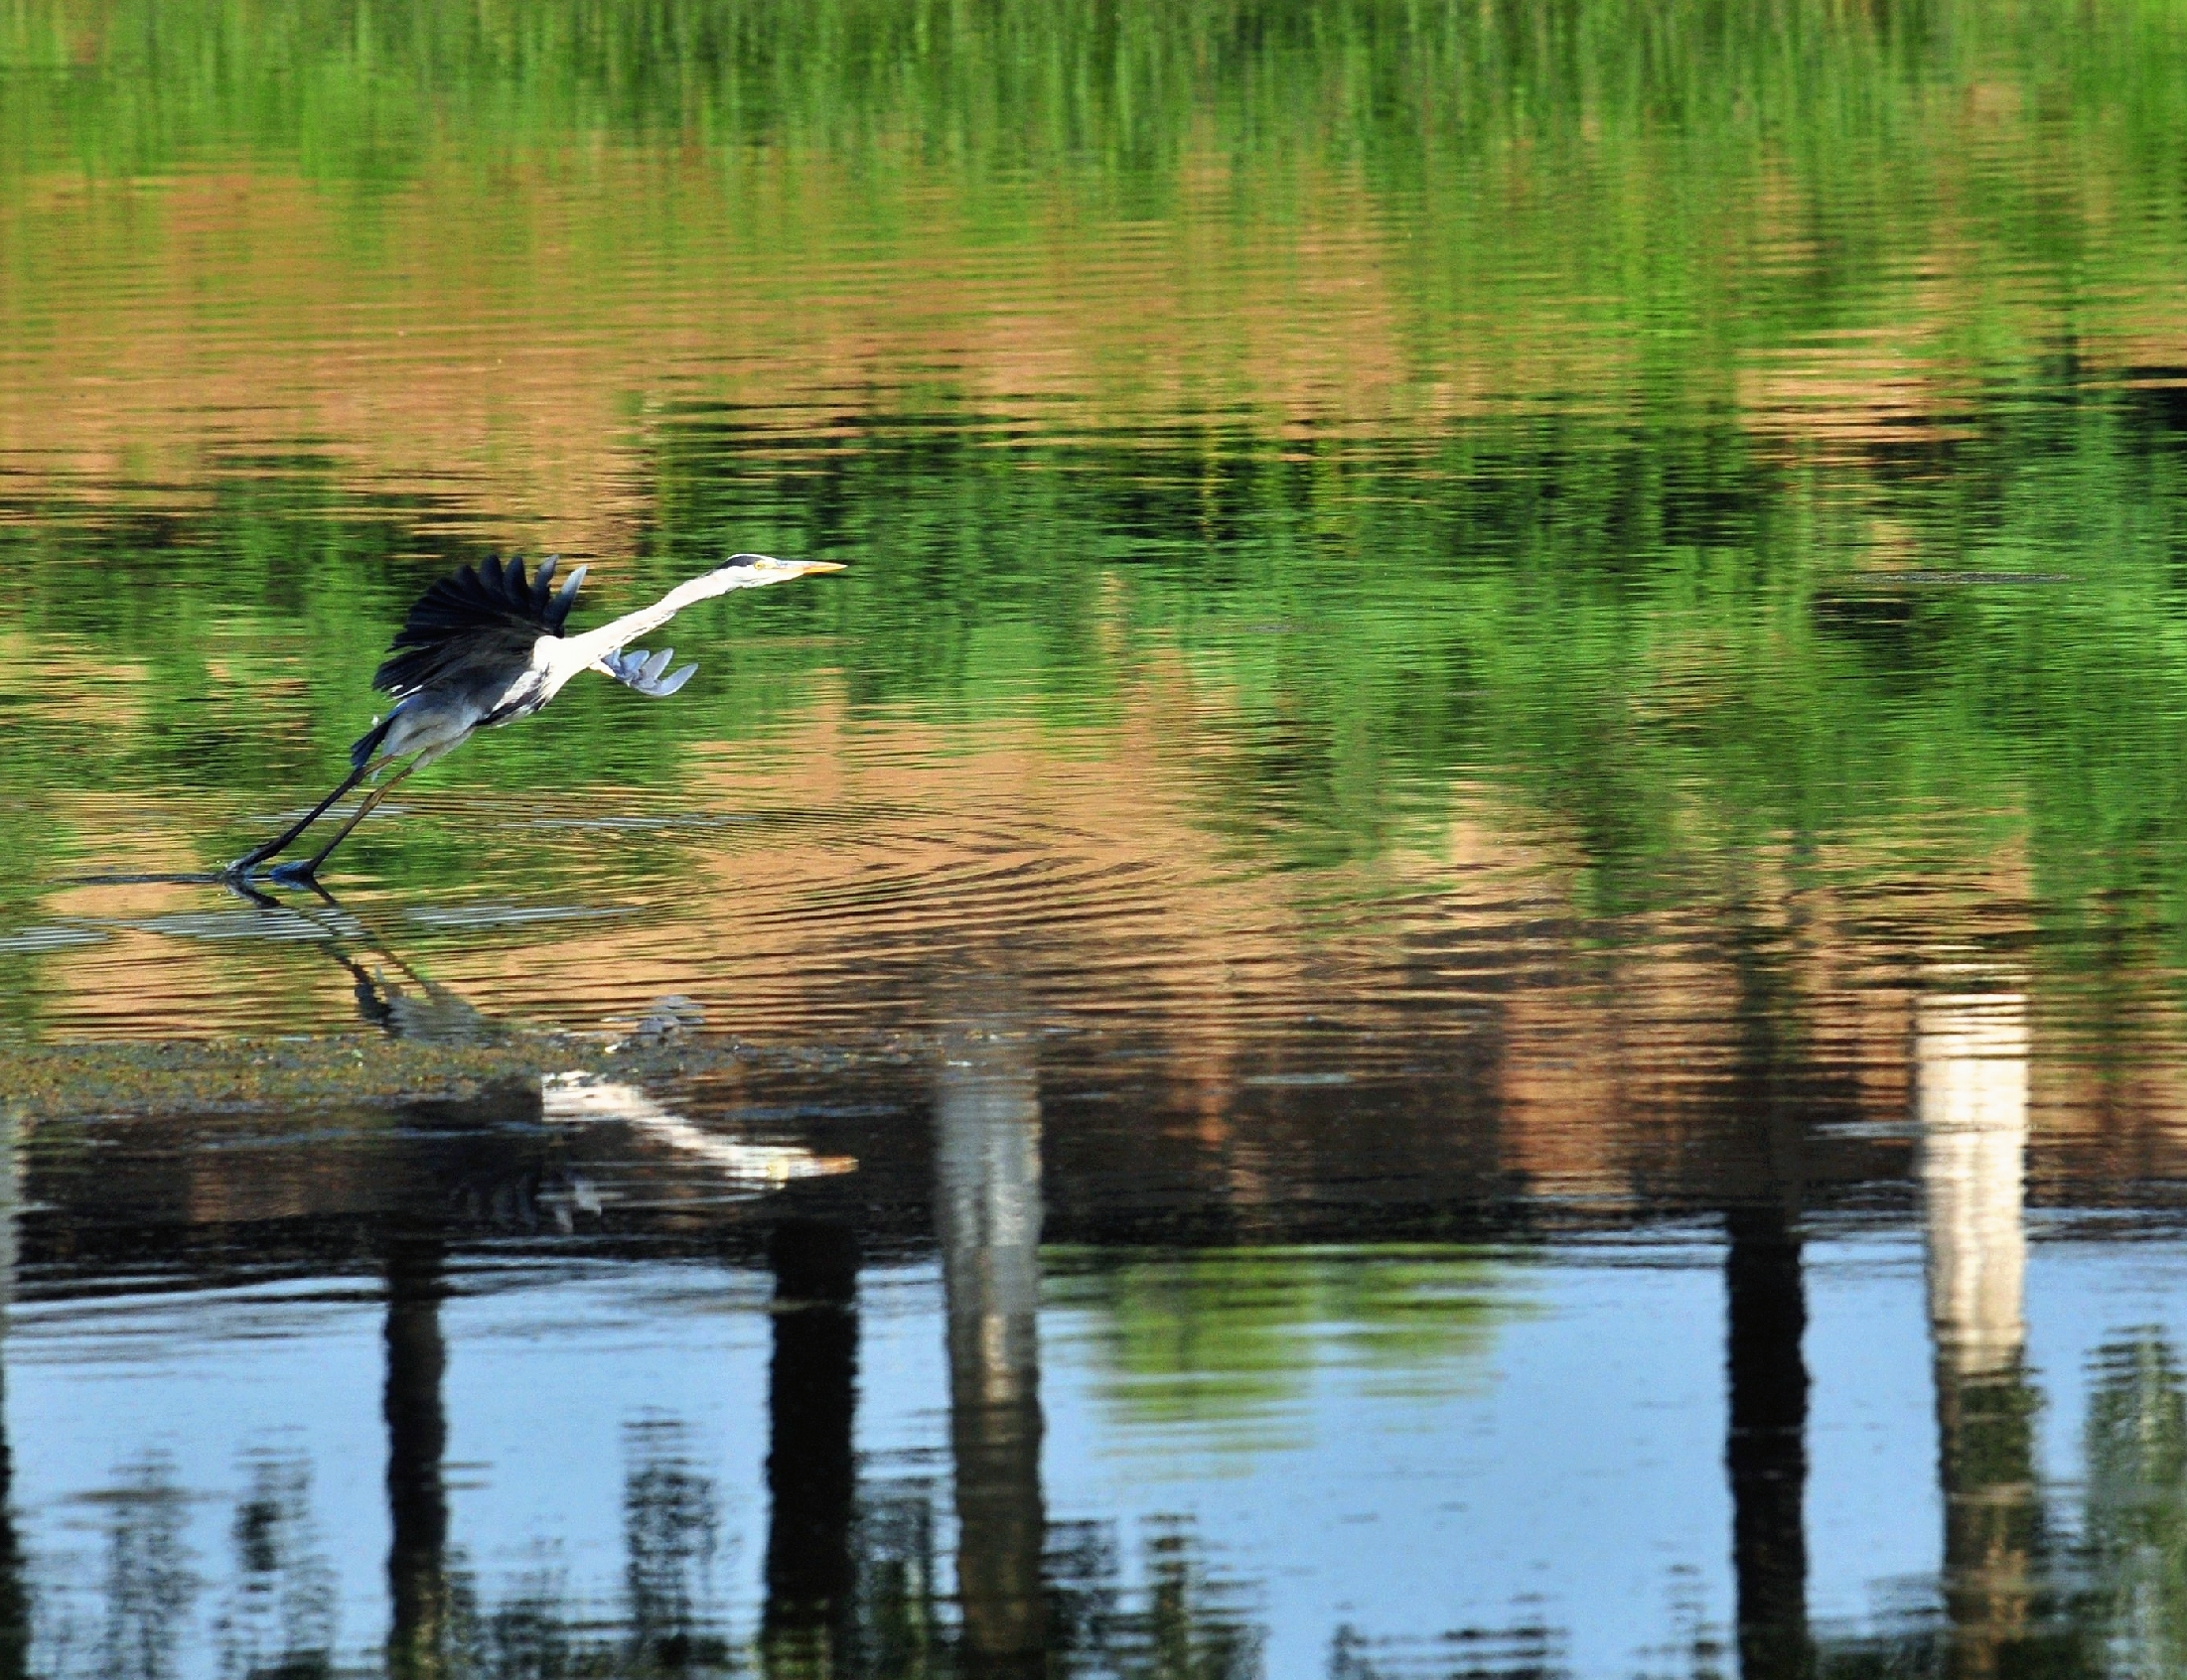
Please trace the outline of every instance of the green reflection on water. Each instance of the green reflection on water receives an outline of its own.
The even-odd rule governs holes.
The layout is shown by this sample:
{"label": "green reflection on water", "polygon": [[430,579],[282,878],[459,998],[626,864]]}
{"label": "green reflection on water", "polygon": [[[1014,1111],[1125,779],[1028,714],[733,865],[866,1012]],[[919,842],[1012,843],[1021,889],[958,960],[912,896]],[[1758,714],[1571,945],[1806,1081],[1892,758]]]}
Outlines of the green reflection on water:
{"label": "green reflection on water", "polygon": [[[766,497],[767,462],[736,461],[668,502],[630,588],[590,609],[597,616],[704,565],[739,509],[789,551],[857,556],[859,572],[674,627],[702,678],[672,705],[579,685],[544,720],[481,740],[438,775],[504,787],[673,786],[694,743],[753,739],[840,669],[854,706],[1046,719],[1064,745],[1159,652],[1174,648],[1224,701],[1206,818],[1276,863],[1335,864],[1430,829],[1453,779],[1498,787],[1522,823],[1577,840],[1598,909],[1615,911],[1690,896],[1698,863],[1783,839],[1872,848],[1867,866],[1977,866],[2003,843],[2026,845],[2042,901],[2062,916],[2151,916],[2176,940],[2187,820],[2178,773],[2187,673],[2168,531],[2182,508],[2179,460],[2101,405],[1962,542],[1930,495],[1909,495],[1906,515],[1941,526],[1918,555],[1933,568],[2043,573],[2066,582],[1897,584],[1864,574],[1858,547],[1791,489],[1744,542],[1675,543],[1677,464],[1703,442],[1677,431],[1552,463],[1525,447],[1469,475],[1470,438],[1424,456],[1432,497],[1394,506],[1373,469],[1345,463],[1334,490],[1249,443],[1189,457],[1116,452],[1096,481],[1139,480],[1129,499],[1185,498],[1187,476],[1218,486],[1249,535],[1205,530],[1189,553],[1113,568],[1086,555],[1136,524],[1188,536],[1191,518],[1071,482],[1082,468],[1064,449],[959,465],[853,457],[855,512],[829,517],[797,493]],[[47,803],[56,754],[97,785],[303,795],[328,779],[370,713],[369,675],[406,596],[474,544],[420,556],[395,519],[323,514],[324,480],[217,480],[209,508],[175,518],[156,548],[101,520],[0,536],[17,590],[7,627],[54,668],[15,667],[11,709],[46,752],[9,756],[0,839],[33,862],[61,837]],[[467,853],[448,839],[387,824],[357,843],[379,870],[461,879]],[[232,817],[205,837],[206,865],[234,849]],[[953,567],[945,530],[980,557]],[[1755,468],[1740,489],[1764,497],[1772,475]]]}
{"label": "green reflection on water", "polygon": [[1321,1370],[1335,1370],[1377,1396],[1424,1399],[1477,1387],[1493,1379],[1491,1360],[1499,1328],[1538,1312],[1526,1296],[1523,1271],[1501,1252],[1379,1246],[1370,1250],[1266,1248],[1202,1250],[1152,1256],[1117,1250],[1043,1249],[1044,1310],[1087,1314],[1087,1332],[1098,1342],[1103,1398],[1137,1423],[1205,1431],[1205,1445],[1226,1453],[1288,1446],[1305,1421],[1298,1411]]}
{"label": "green reflection on water", "polygon": [[2092,1392],[2084,1446],[2087,1464],[2086,1532],[2094,1568],[2086,1618],[2093,1632],[2132,1655],[2142,1672],[2177,1672],[2187,1661],[2187,1392],[2176,1353],[2160,1333],[2145,1331],[2101,1348],[2090,1375]]}

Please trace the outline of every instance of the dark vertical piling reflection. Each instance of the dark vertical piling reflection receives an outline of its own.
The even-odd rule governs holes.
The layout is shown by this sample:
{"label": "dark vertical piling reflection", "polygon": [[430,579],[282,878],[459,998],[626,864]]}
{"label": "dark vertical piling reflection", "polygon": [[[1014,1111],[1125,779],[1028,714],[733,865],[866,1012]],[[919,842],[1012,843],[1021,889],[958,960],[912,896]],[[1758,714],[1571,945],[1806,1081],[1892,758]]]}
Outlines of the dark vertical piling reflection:
{"label": "dark vertical piling reflection", "polygon": [[13,1518],[13,1447],[6,1430],[5,1381],[6,1321],[13,1305],[17,1269],[22,1178],[18,1119],[0,1108],[0,1680],[15,1680],[29,1673],[30,1607],[24,1579],[24,1562]]}
{"label": "dark vertical piling reflection", "polygon": [[1808,1626],[1805,1513],[1809,1380],[1804,1353],[1806,1311],[1800,1217],[1807,1192],[1806,1078],[1787,1078],[1799,1070],[1799,1054],[1785,1040],[1797,1003],[1767,939],[1748,926],[1736,947],[1742,1043],[1738,1089],[1749,1191],[1726,1211],[1727,1371],[1728,1405],[1726,1464],[1733,1507],[1732,1554],[1741,1680],[1773,1680],[1812,1673],[1815,1655]]}
{"label": "dark vertical piling reflection", "polygon": [[1042,1204],[1039,1091],[1026,1044],[1005,1030],[952,1039],[936,1091],[938,1232],[944,1256],[958,1541],[957,1570],[966,1668],[983,1676],[1041,1672],[1047,1629],[1041,1565],[1046,1527],[1040,1472],[1042,1422],[1038,1389],[1037,1315]]}
{"label": "dark vertical piling reflection", "polygon": [[1802,1348],[1806,1320],[1801,1241],[1790,1211],[1780,1204],[1733,1209],[1727,1216],[1729,1437],[1726,1456],[1733,1505],[1733,1550],[1738,1635],[1743,1680],[1805,1675],[1810,1666],[1806,1606],[1807,1560],[1804,1525],[1809,1379]]}
{"label": "dark vertical piling reflection", "polygon": [[443,1473],[446,1428],[442,1386],[446,1357],[440,1315],[444,1287],[444,1253],[438,1236],[406,1231],[391,1238],[386,1249],[387,1304],[384,1408],[388,1444],[387,1486],[392,1535],[387,1569],[393,1619],[388,1642],[388,1672],[397,1680],[424,1680],[448,1671],[450,1655],[450,1591],[447,1567],[448,1513]]}
{"label": "dark vertical piling reflection", "polygon": [[839,1222],[795,1218],[777,1228],[770,1244],[776,1283],[767,1474],[771,1503],[765,1574],[764,1643],[770,1670],[823,1675],[845,1669],[852,1628],[855,1580],[851,1534],[855,1496],[854,1431],[858,1329],[854,1308],[859,1251],[855,1232]]}
{"label": "dark vertical piling reflection", "polygon": [[2028,1131],[2028,1039],[2023,998],[2001,991],[1936,996],[1922,1000],[1916,1015],[1914,1103],[1920,1134],[1918,1169],[1923,1196],[1929,1315],[1935,1351],[1942,1492],[1945,1506],[1945,1601],[1951,1632],[1952,1674],[1992,1675],[2030,1631],[2041,1521],[2034,1458],[2036,1398],[2024,1363],[2024,1168]]}

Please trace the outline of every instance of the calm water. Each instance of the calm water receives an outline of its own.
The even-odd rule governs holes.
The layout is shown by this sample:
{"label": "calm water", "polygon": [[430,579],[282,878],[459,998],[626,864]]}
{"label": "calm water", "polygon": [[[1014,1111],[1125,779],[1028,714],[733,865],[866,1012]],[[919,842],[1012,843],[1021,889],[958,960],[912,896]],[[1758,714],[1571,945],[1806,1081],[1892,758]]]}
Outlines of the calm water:
{"label": "calm water", "polygon": [[[296,7],[0,0],[0,1109],[7,1301],[0,1675],[1772,1676],[2187,1673],[2187,16],[2171,5],[1321,5],[756,0]],[[578,623],[629,608],[740,548],[844,561],[847,572],[694,610],[663,635],[701,669],[671,702],[589,683],[406,785],[310,893],[235,894],[206,877],[333,784],[406,603],[455,564],[518,548],[593,566]]]}

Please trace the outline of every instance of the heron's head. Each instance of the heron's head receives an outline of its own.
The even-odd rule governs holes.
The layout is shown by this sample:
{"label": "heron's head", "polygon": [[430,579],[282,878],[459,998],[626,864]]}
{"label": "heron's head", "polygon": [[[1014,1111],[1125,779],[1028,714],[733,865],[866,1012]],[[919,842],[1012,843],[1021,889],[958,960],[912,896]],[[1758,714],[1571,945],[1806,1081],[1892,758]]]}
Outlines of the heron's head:
{"label": "heron's head", "polygon": [[789,560],[758,554],[737,554],[717,569],[716,576],[731,580],[731,587],[753,587],[785,581],[807,575],[842,571],[847,568],[840,563],[804,560]]}

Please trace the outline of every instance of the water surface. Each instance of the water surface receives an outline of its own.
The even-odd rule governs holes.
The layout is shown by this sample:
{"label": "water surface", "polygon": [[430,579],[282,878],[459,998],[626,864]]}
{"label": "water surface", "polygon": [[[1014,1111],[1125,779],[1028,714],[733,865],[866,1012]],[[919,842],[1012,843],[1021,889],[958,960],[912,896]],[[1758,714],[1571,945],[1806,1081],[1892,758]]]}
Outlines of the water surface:
{"label": "water surface", "polygon": [[[1436,6],[724,4],[244,8],[24,0],[0,29],[0,1023],[12,1190],[0,1668],[34,1674],[1051,1673],[1274,1676],[2166,1672],[2187,1658],[2187,1382],[2179,1359],[2187,454],[2187,29],[2166,6]],[[694,610],[663,634],[701,673],[668,703],[585,683],[405,785],[309,892],[234,893],[208,877],[333,784],[406,603],[453,565],[518,549],[591,564],[583,624],[747,549],[844,561],[847,572]]]}

